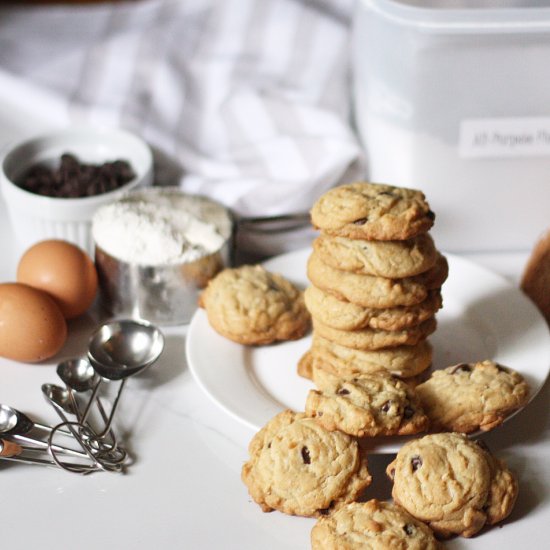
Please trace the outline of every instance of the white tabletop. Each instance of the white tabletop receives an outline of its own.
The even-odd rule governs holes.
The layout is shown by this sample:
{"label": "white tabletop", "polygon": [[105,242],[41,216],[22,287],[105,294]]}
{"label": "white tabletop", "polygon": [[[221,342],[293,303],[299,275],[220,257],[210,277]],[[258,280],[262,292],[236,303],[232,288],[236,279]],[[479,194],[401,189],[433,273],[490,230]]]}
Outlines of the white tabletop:
{"label": "white tabletop", "polygon": [[[253,433],[225,414],[196,385],[186,365],[184,350],[186,327],[166,329],[166,349],[158,364],[143,376],[129,381],[117,418],[127,444],[135,458],[126,475],[100,473],[84,477],[49,468],[6,463],[0,465],[4,501],[3,542],[14,550],[36,546],[45,549],[76,547],[83,550],[95,548],[147,548],[151,547],[203,549],[303,549],[309,547],[309,533],[314,520],[285,516],[277,512],[266,514],[252,501],[240,479],[240,469],[247,456],[246,447]],[[550,424],[548,410],[550,387],[548,382],[527,409],[485,438],[491,448],[517,472],[520,482],[520,496],[511,517],[503,525],[470,540],[457,539],[448,543],[448,547],[457,549],[537,547],[540,527],[546,526],[550,518]],[[46,382],[56,383],[55,360],[45,364],[27,365],[1,359],[0,402],[12,405],[46,423],[57,423],[57,416],[41,396],[40,385]],[[527,254],[475,254],[470,258],[504,275],[512,282],[518,281]],[[17,259],[5,213],[5,205],[0,203],[1,264],[0,282],[13,280]],[[96,319],[89,316],[71,323],[70,339],[62,355],[81,354]],[[368,493],[371,497],[387,498],[390,489],[383,473],[391,455],[378,455],[370,457],[370,468],[375,480]]]}

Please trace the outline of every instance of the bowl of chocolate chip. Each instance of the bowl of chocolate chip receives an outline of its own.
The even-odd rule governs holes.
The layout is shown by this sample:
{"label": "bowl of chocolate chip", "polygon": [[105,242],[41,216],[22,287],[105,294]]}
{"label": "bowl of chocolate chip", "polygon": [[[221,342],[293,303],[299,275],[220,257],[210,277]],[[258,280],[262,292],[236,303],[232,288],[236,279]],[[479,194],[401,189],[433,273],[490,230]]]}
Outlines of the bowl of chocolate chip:
{"label": "bowl of chocolate chip", "polygon": [[151,148],[138,136],[123,130],[106,128],[80,127],[57,130],[49,134],[31,138],[17,143],[6,151],[0,160],[0,185],[19,249],[24,250],[40,240],[53,238],[68,240],[93,255],[93,240],[91,234],[92,217],[98,208],[119,198],[132,189],[151,185],[153,177],[153,161]]}

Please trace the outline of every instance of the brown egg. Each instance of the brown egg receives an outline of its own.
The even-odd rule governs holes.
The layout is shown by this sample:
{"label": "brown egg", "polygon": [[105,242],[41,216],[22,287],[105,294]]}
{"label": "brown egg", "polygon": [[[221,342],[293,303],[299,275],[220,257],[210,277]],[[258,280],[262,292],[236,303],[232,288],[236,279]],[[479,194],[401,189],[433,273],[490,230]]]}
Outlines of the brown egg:
{"label": "brown egg", "polygon": [[54,298],[66,319],[77,317],[87,311],[93,302],[96,295],[98,284],[97,273],[93,262],[87,254],[74,244],[61,240],[45,240],[34,245],[25,252],[20,260],[17,270],[17,281],[47,292]]}
{"label": "brown egg", "polygon": [[67,329],[66,322],[57,304],[47,293],[19,283],[2,283],[0,287],[0,355],[17,361],[32,362],[41,361],[53,356],[62,348],[67,336]]}

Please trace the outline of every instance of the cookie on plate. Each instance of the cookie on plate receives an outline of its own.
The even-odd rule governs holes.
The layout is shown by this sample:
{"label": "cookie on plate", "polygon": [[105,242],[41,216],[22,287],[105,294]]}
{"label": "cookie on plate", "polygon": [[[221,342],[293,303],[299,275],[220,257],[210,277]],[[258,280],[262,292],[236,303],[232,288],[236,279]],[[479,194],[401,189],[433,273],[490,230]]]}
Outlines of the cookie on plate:
{"label": "cookie on plate", "polygon": [[434,371],[428,380],[416,388],[417,394],[435,430],[469,433],[479,430],[488,431],[501,424],[506,417],[526,404],[529,396],[529,387],[521,375],[511,369],[502,366],[492,361],[488,360],[470,364],[461,364]]}
{"label": "cookie on plate", "polygon": [[324,324],[340,330],[357,330],[367,328],[391,331],[405,329],[419,324],[434,316],[442,306],[442,298],[440,290],[430,290],[426,299],[417,304],[409,306],[401,306],[390,308],[368,308],[346,301],[340,300],[335,296],[316,287],[312,286],[305,289],[304,295],[306,306],[311,315]]}
{"label": "cookie on plate", "polygon": [[320,369],[316,373],[314,381],[318,389],[309,391],[306,401],[305,411],[307,415],[313,417],[324,427],[329,430],[338,430],[356,437],[367,437],[416,434],[425,431],[428,426],[428,419],[424,413],[412,389],[406,384],[386,371],[341,378]]}
{"label": "cookie on plate", "polygon": [[298,362],[297,367],[297,374],[302,377],[311,380],[313,376],[313,355],[311,349],[310,349],[303,353]]}
{"label": "cookie on plate", "polygon": [[413,276],[424,272],[433,267],[437,259],[437,251],[433,239],[427,232],[414,238],[402,241],[370,241],[329,236],[321,234],[313,243],[313,248],[323,262],[337,269],[362,274],[372,275],[390,278],[400,278]]}
{"label": "cookie on plate", "polygon": [[442,550],[443,546],[435,537],[431,529],[421,522],[417,520],[400,507],[388,502],[372,499],[366,502],[356,502],[348,504],[328,516],[320,518],[314,526],[311,532],[311,544],[312,550],[363,550],[367,549],[386,550]]}
{"label": "cookie on plate", "polygon": [[277,341],[300,339],[310,328],[310,317],[304,302],[302,291],[281,275],[269,272],[261,266],[246,265],[236,268],[226,268],[207,284],[207,288],[200,294],[199,305],[206,310],[208,321],[215,330],[225,337],[241,344],[250,345],[268,344]]}
{"label": "cookie on plate", "polygon": [[320,229],[327,234],[355,239],[378,240],[405,240],[428,231],[434,223],[435,216],[421,191],[388,185],[365,182],[356,182],[331,189],[319,198],[311,209],[311,220],[315,228]]}
{"label": "cookie on plate", "polygon": [[352,331],[345,331],[332,328],[313,318],[313,330],[323,337],[342,346],[362,350],[374,350],[404,345],[415,345],[425,339],[436,330],[437,324],[435,316],[417,325],[406,329],[391,331],[386,331],[374,329],[364,329]]}
{"label": "cookie on plate", "polygon": [[394,279],[361,274],[338,270],[324,263],[314,251],[309,257],[307,265],[307,276],[313,285],[335,296],[342,301],[347,301],[364,307],[381,308],[387,308],[416,305],[426,299],[430,290],[441,288],[448,275],[448,264],[446,258],[440,253],[434,266],[427,271],[413,277]]}
{"label": "cookie on plate", "polygon": [[366,456],[355,439],[344,433],[327,431],[313,419],[302,413],[297,413],[287,410],[274,417],[254,436],[249,445],[250,458],[242,467],[242,478],[252,498],[266,512],[275,509],[287,514],[314,517],[322,515],[346,503],[356,500],[372,480],[367,468]]}
{"label": "cookie on plate", "polygon": [[[394,501],[416,518],[429,525],[439,536],[446,537],[457,535],[471,537],[481,530],[485,524],[491,524],[500,521],[510,514],[517,496],[517,482],[504,463],[495,459],[478,444],[463,434],[451,433],[429,434],[408,442],[400,449],[395,458],[387,467],[387,474],[393,481],[392,496]],[[497,505],[500,498],[502,506]]]}
{"label": "cookie on plate", "polygon": [[407,379],[427,371],[432,363],[433,349],[429,341],[425,339],[413,346],[406,345],[377,350],[358,350],[339,345],[319,335],[314,333],[310,350],[303,355],[298,366],[298,373],[305,378],[313,378],[312,370],[319,369],[326,370],[339,376],[346,376],[361,373],[372,373],[382,368],[399,377]]}

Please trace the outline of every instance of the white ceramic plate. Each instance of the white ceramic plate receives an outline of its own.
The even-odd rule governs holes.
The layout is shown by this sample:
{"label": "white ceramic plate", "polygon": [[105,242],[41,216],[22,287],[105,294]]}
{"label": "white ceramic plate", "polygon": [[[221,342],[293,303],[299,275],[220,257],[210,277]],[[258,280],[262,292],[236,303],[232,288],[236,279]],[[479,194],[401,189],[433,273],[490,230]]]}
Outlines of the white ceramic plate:
{"label": "white ceramic plate", "polygon": [[[531,399],[542,386],[550,370],[550,340],[547,326],[542,316],[522,292],[498,275],[463,258],[447,253],[450,275],[443,287],[443,308],[438,314],[438,330],[429,338],[434,347],[434,368],[443,368],[457,363],[491,359],[519,371],[531,385]],[[186,347],[189,368],[201,388],[226,412],[254,430],[258,430],[271,418],[283,409],[303,410],[308,390],[314,386],[296,374],[296,365],[302,354],[309,348],[310,338],[263,347],[246,347],[232,342],[216,333],[209,324],[205,312],[200,309],[194,316],[189,328]],[[264,264],[267,269],[280,273],[305,289],[308,283],[304,268],[311,249],[305,249],[275,257]],[[375,438],[372,442],[372,452],[395,452],[403,442],[403,438]]]}

